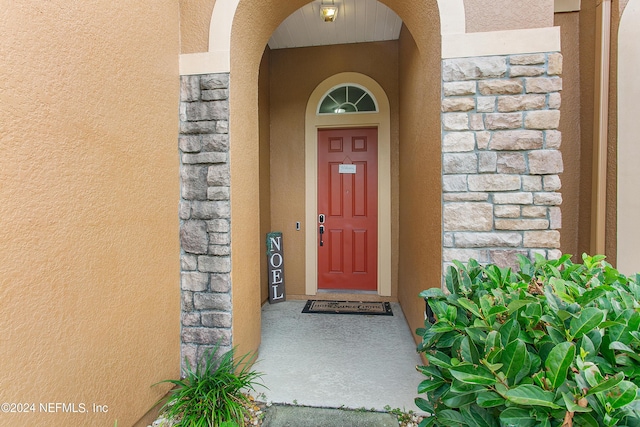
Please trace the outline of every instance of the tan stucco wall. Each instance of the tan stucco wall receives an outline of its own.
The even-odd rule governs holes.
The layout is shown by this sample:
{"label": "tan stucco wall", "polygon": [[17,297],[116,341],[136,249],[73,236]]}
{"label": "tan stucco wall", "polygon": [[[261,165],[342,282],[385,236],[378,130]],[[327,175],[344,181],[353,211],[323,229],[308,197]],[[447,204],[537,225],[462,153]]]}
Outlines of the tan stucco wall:
{"label": "tan stucco wall", "polygon": [[426,34],[415,38],[403,27],[400,38],[400,187],[399,298],[411,330],[423,326],[425,305],[418,295],[423,289],[441,286],[442,235],[441,156],[440,102],[441,94],[441,64],[439,52],[439,28],[434,26],[430,37]]}
{"label": "tan stucco wall", "polygon": [[467,33],[507,30],[551,27],[553,23],[554,0],[464,0],[464,4],[466,20],[466,29]]}
{"label": "tan stucco wall", "polygon": [[[270,108],[270,49],[266,47],[260,64],[258,93],[259,111],[259,165],[260,171],[259,175],[260,197],[260,235],[265,237],[266,242],[266,234],[273,230],[271,227],[271,192],[270,177],[271,173],[270,162],[271,117]],[[260,261],[260,275],[261,303],[264,303],[268,298],[267,256],[263,256]],[[266,243],[263,242],[263,247],[266,252]],[[288,283],[289,280],[288,273],[286,277]],[[286,254],[287,260],[289,254]]]}
{"label": "tan stucco wall", "polygon": [[4,3],[0,15],[1,40],[0,135],[0,325],[0,402],[32,402],[36,404],[49,402],[108,405],[108,414],[0,414],[0,425],[29,426],[115,425],[133,425],[168,388],[150,386],[157,381],[179,376],[180,336],[179,249],[177,207],[179,196],[177,144],[179,79],[178,3],[167,0],[150,2],[71,2],[60,0],[29,2],[18,0]]}
{"label": "tan stucco wall", "polygon": [[[361,73],[370,76],[383,87],[389,99],[391,110],[391,130],[392,164],[392,175],[397,177],[398,116],[397,41],[276,50],[271,52],[271,229],[284,232],[285,248],[285,269],[288,295],[305,295],[305,238],[304,230],[305,216],[305,112],[310,95],[319,83],[335,74],[348,71]],[[392,268],[392,295],[397,295],[397,261]],[[397,237],[397,216],[391,219]],[[300,222],[302,226],[300,231],[295,230],[295,222]],[[397,212],[397,191],[394,198]],[[397,246],[391,252],[397,254]],[[391,184],[397,186],[397,179]]]}
{"label": "tan stucco wall", "polygon": [[205,52],[208,50],[209,34],[209,30],[213,9],[215,4],[215,0],[179,0],[180,16],[180,44],[181,48],[180,53],[184,54],[189,53]]}

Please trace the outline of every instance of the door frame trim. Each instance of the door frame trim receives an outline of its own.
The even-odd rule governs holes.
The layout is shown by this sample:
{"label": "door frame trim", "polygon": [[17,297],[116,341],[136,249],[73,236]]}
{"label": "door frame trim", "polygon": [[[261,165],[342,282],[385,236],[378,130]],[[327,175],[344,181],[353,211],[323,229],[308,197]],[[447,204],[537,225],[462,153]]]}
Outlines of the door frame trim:
{"label": "door frame trim", "polygon": [[[307,295],[316,295],[318,290],[317,243],[317,195],[318,129],[333,128],[346,128],[377,127],[378,131],[378,266],[377,291],[380,296],[391,296],[391,152],[390,110],[388,98],[384,90],[373,78],[360,73],[346,72],[331,76],[319,84],[310,96],[307,104],[305,122],[305,291]],[[375,97],[378,104],[378,112],[355,114],[317,115],[317,106],[325,93],[333,87],[345,83],[356,83],[366,88]]]}

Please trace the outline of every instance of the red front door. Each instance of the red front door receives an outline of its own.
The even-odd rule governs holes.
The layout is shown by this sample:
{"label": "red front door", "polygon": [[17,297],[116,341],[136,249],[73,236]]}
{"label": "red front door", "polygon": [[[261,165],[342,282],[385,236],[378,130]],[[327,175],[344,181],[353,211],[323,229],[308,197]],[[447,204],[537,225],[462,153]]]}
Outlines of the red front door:
{"label": "red front door", "polygon": [[[377,251],[378,207],[377,202],[377,128],[362,128],[360,129],[325,129],[318,132],[318,289],[329,289],[377,291]],[[319,233],[324,226],[324,234]]]}

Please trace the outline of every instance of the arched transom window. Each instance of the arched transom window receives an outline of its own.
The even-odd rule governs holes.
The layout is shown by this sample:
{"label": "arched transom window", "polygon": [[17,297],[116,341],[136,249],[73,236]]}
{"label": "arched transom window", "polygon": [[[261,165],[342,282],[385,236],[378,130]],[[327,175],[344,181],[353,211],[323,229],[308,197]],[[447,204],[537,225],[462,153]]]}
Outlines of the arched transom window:
{"label": "arched transom window", "polygon": [[337,86],[329,90],[323,97],[318,106],[318,114],[337,114],[367,112],[378,112],[378,108],[376,100],[370,92],[362,86],[351,83]]}

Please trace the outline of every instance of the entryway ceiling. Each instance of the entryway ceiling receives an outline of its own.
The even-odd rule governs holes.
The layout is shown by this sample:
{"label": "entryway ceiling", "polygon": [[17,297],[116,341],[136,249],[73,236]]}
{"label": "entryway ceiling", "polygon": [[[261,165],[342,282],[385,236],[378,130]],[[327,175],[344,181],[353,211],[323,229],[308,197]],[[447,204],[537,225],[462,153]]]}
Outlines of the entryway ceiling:
{"label": "entryway ceiling", "polygon": [[[402,24],[402,21],[398,15],[386,6],[376,0],[336,0],[334,5],[339,8],[335,22],[324,22],[320,16],[320,7],[323,1],[315,0],[299,9],[282,22],[272,35],[268,43],[270,49],[277,49],[339,44],[394,40],[398,39]],[[332,5],[332,0],[324,0],[324,5]]]}

